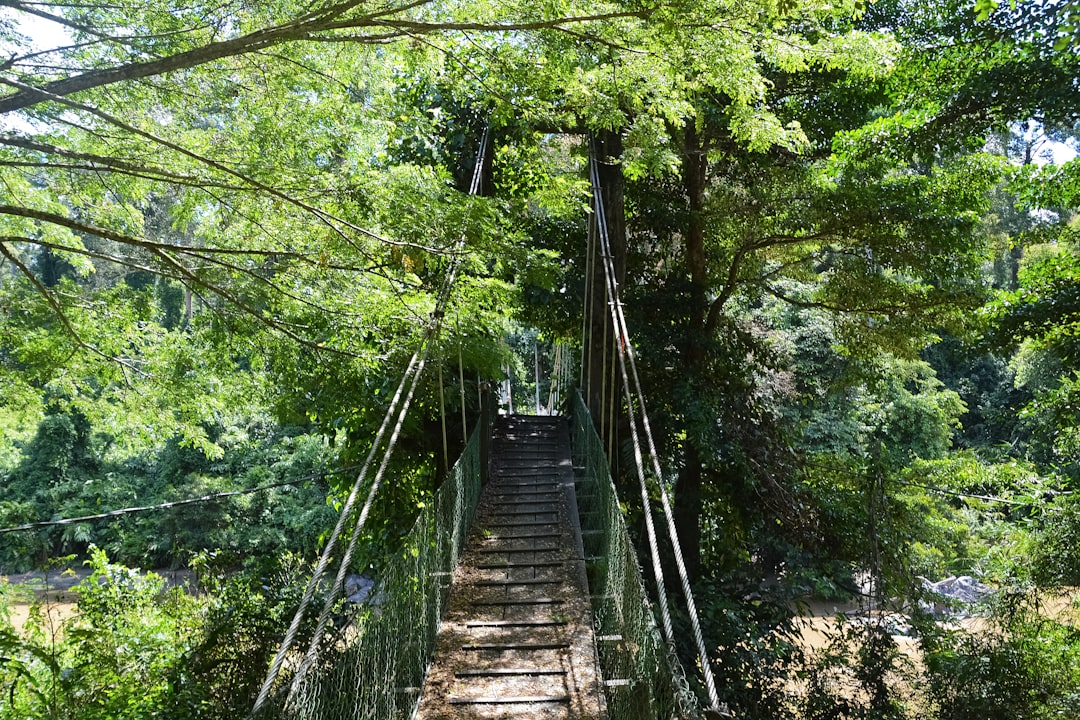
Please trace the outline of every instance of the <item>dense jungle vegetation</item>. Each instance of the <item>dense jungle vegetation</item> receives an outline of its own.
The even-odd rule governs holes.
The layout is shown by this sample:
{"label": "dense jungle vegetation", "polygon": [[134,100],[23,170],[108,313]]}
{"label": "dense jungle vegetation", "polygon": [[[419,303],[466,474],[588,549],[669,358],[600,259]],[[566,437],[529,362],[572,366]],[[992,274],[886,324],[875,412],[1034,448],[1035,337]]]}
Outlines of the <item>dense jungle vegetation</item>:
{"label": "dense jungle vegetation", "polygon": [[[601,149],[623,298],[722,696],[738,718],[970,720],[1080,718],[1080,161],[1080,7],[1075,0],[705,0],[336,2],[147,0],[14,2],[0,13],[0,573],[89,566],[76,615],[61,627],[39,602],[19,628],[11,620],[26,591],[0,583],[0,718],[245,718],[316,557],[414,350],[431,335],[430,356],[384,488],[362,538],[355,572],[372,574],[431,495],[479,415],[481,386],[514,376],[518,407],[528,407],[535,351],[550,365],[555,343],[581,347],[589,244],[588,137]],[[810,598],[902,610],[842,623],[818,652],[799,644],[798,603]],[[970,575],[988,588],[978,625],[937,622],[927,583]],[[192,568],[199,593],[165,588],[162,578],[132,569]],[[466,193],[483,138],[488,140],[479,196]],[[435,311],[451,266],[458,275],[445,306]],[[919,658],[900,651],[901,623]],[[162,505],[159,509],[95,518],[113,510]]]}

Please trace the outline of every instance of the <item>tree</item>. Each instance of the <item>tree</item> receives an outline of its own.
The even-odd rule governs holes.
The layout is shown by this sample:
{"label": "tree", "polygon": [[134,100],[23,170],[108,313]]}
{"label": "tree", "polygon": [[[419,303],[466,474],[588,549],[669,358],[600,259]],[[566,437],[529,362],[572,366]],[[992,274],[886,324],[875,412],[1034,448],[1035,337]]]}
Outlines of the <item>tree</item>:
{"label": "tree", "polygon": [[[781,146],[766,154],[746,153],[725,121],[725,96],[702,98],[696,122],[672,129],[671,138],[681,146],[681,203],[685,219],[673,221],[671,214],[641,213],[671,224],[646,224],[640,231],[652,246],[675,247],[664,267],[683,262],[682,272],[671,272],[663,281],[683,292],[677,323],[685,323],[677,347],[687,390],[676,395],[689,448],[676,489],[692,549],[703,474],[734,487],[739,483],[719,468],[739,466],[738,455],[752,456],[757,435],[730,443],[749,427],[764,428],[760,418],[749,425],[730,400],[730,371],[707,373],[705,357],[718,332],[753,337],[740,314],[766,294],[798,306],[823,308],[835,314],[841,343],[858,355],[881,347],[905,353],[916,351],[942,329],[963,330],[963,313],[977,307],[985,293],[981,275],[986,242],[976,220],[987,208],[988,193],[1005,173],[1001,161],[969,151],[985,143],[989,132],[1032,116],[1050,125],[1074,120],[1076,57],[1054,54],[1036,28],[1052,20],[1044,12],[1033,18],[1021,12],[1006,13],[989,28],[950,10],[913,3],[878,3],[856,25],[893,29],[900,46],[877,45],[891,51],[894,62],[872,73],[850,60],[799,74],[778,60],[771,75],[774,91],[768,96],[782,121],[812,119],[811,145],[798,155]],[[745,352],[726,355],[736,363],[768,355],[750,344]],[[702,388],[724,388],[728,402],[702,400]],[[752,373],[769,374],[744,365],[742,388],[760,387]],[[651,194],[670,183],[645,183]],[[1005,77],[1017,92],[1001,93]],[[718,424],[725,403],[733,415]],[[671,366],[673,357],[667,353],[656,362]],[[760,477],[776,474],[762,467]],[[848,112],[835,113],[837,102]]]}
{"label": "tree", "polygon": [[[365,164],[384,153],[382,133],[367,130],[380,116],[381,84],[392,78],[392,63],[377,59],[387,42],[428,35],[474,31],[505,34],[580,27],[586,35],[599,21],[648,15],[647,11],[604,8],[598,13],[544,14],[511,5],[451,9],[427,0],[372,11],[353,1],[311,9],[303,3],[229,10],[179,3],[176,7],[12,4],[18,10],[54,21],[69,32],[71,43],[63,47],[14,54],[3,68],[5,84],[13,90],[0,101],[0,112],[20,118],[0,141],[9,195],[0,209],[5,221],[3,251],[7,263],[24,274],[62,321],[67,317],[62,297],[50,292],[50,278],[34,271],[35,257],[84,258],[80,266],[89,273],[86,259],[159,273],[219,302],[217,309],[265,324],[284,337],[316,349],[342,350],[341,346],[263,306],[271,298],[332,312],[340,311],[320,296],[299,301],[292,288],[327,277],[371,276],[364,283],[390,282],[381,290],[399,296],[410,293],[408,276],[399,274],[401,260],[448,252],[448,240],[394,224],[416,213],[372,217],[372,178]],[[156,227],[181,233],[149,232],[144,218],[155,198],[168,198],[167,220]],[[63,323],[83,351],[95,352],[72,322]],[[305,278],[297,283],[279,283],[285,271]],[[17,40],[14,29],[6,27],[6,41]]]}

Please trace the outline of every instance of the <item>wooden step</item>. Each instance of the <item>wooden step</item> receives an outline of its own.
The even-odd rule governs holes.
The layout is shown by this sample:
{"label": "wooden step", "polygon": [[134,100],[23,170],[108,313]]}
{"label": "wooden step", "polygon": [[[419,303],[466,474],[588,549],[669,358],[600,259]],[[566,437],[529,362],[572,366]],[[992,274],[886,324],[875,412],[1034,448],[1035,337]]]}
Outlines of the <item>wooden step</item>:
{"label": "wooden step", "polygon": [[598,675],[580,539],[568,514],[577,511],[567,422],[562,418],[526,419],[500,418],[491,444],[492,476],[482,495],[473,528],[452,585],[445,618],[418,711],[418,720],[605,720],[602,684]]}

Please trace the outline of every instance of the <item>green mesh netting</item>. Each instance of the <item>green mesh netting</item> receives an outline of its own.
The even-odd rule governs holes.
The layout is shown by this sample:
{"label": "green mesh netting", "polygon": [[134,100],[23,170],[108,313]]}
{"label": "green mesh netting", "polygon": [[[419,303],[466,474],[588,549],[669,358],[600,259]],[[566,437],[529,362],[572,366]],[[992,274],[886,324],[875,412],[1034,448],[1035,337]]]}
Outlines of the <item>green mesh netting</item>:
{"label": "green mesh netting", "polygon": [[[366,604],[359,607],[344,625],[323,639],[317,660],[309,672],[297,680],[291,699],[284,701],[292,673],[285,671],[275,704],[264,716],[287,720],[410,719],[418,703],[421,688],[447,598],[453,572],[473,518],[481,488],[479,431],[475,433],[430,504],[418,516],[397,557],[387,563]],[[292,661],[293,669],[299,664],[302,649]]]}
{"label": "green mesh netting", "polygon": [[571,424],[574,465],[578,483],[578,500],[593,608],[599,660],[604,681],[609,715],[614,720],[690,719],[702,717],[697,700],[689,688],[678,660],[661,638],[642,579],[640,567],[621,511],[602,445],[580,395],[576,393],[572,406]]}

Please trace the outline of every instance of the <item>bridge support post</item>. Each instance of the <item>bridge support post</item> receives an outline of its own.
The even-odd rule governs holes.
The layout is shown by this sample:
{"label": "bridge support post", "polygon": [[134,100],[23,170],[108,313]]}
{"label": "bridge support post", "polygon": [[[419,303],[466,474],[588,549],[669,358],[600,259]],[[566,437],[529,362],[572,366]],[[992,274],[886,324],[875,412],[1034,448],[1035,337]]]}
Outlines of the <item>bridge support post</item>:
{"label": "bridge support post", "polygon": [[480,418],[477,431],[480,433],[479,444],[480,481],[482,486],[487,485],[489,474],[490,452],[495,408],[492,399],[492,388],[490,383],[483,382],[480,389]]}
{"label": "bridge support post", "polygon": [[[603,258],[599,243],[592,243],[591,271],[586,292],[588,317],[587,324],[588,329],[585,376],[586,401],[600,436],[611,450],[617,445],[616,432],[622,393],[615,369],[616,357]],[[625,182],[621,163],[623,148],[621,133],[617,130],[597,132],[595,139],[604,211],[617,284],[621,286],[625,279],[627,254],[624,203]],[[592,222],[597,221],[595,212]]]}

